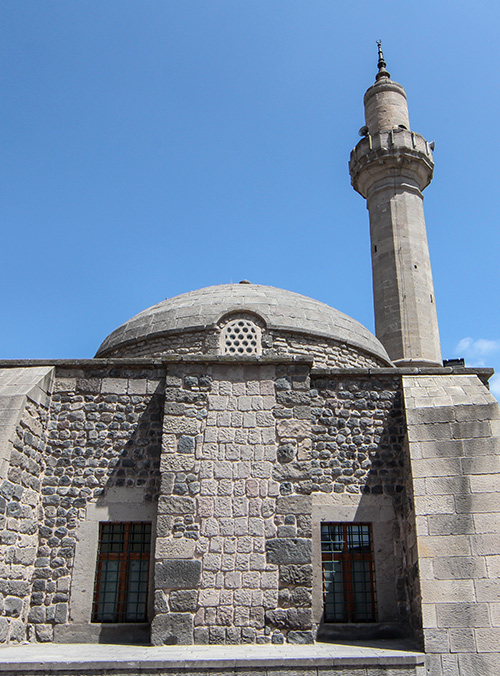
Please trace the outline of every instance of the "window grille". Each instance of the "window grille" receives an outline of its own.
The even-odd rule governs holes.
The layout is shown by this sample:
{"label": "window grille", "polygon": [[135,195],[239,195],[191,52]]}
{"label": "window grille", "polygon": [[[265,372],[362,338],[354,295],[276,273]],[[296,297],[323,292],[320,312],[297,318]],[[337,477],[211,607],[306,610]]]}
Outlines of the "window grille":
{"label": "window grille", "polygon": [[324,622],[374,622],[376,617],[375,602],[373,552],[370,524],[321,523],[321,535],[323,582]]}
{"label": "window grille", "polygon": [[249,319],[241,317],[232,320],[227,323],[223,329],[221,339],[222,354],[245,355],[255,355],[261,353],[261,330],[259,326]]}
{"label": "window grille", "polygon": [[142,622],[147,621],[147,603],[151,534],[151,522],[127,522],[115,523],[101,522],[100,529],[92,617],[92,621],[105,623]]}

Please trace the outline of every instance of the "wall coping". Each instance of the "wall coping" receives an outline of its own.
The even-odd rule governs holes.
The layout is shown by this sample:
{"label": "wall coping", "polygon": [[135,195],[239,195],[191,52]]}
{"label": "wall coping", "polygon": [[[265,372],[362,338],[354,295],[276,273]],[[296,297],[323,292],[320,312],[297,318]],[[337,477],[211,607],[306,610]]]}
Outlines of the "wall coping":
{"label": "wall coping", "polygon": [[313,358],[305,356],[288,356],[284,355],[273,357],[266,356],[200,355],[167,355],[161,358],[103,358],[81,359],[34,359],[0,360],[0,369],[35,367],[47,366],[65,368],[147,367],[164,368],[170,365],[184,364],[229,365],[300,365],[309,367],[311,376],[316,377],[324,376],[335,377],[396,377],[422,375],[438,376],[443,375],[475,375],[486,385],[494,373],[494,369],[489,367],[461,367],[457,366],[437,367],[379,367],[313,368]]}
{"label": "wall coping", "polygon": [[0,368],[12,368],[36,366],[75,367],[93,367],[100,368],[108,366],[118,366],[122,367],[133,366],[143,367],[148,366],[160,367],[175,364],[237,364],[250,365],[295,364],[312,365],[314,358],[303,356],[281,356],[277,357],[259,356],[249,356],[217,355],[213,356],[207,355],[166,355],[162,357],[152,358],[148,357],[132,358],[103,358],[81,359],[33,359],[11,360],[0,360]]}

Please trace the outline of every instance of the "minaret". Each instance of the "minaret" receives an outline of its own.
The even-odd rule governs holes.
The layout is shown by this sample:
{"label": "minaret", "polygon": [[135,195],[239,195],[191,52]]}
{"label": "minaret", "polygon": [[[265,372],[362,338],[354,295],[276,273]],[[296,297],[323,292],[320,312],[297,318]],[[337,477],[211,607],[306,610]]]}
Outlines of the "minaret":
{"label": "minaret", "polygon": [[359,131],[364,136],[351,153],[349,166],[352,185],[367,201],[370,223],[372,267],[376,334],[397,366],[442,365],[437,317],[423,206],[422,190],[431,182],[434,165],[430,145],[422,136],[410,130],[406,93],[401,85],[391,80],[378,42],[379,57],[376,81],[366,92],[364,99],[366,126]]}

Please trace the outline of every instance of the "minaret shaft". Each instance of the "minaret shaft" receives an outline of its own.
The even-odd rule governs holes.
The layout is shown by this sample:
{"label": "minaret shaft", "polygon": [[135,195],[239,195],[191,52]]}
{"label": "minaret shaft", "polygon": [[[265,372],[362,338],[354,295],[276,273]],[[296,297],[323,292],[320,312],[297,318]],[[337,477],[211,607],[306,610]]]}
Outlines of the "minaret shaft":
{"label": "minaret shaft", "polygon": [[406,188],[391,187],[377,191],[368,200],[370,223],[372,266],[376,334],[393,360],[399,362],[441,364],[441,357],[435,300],[423,209],[422,197],[419,191],[411,192]]}
{"label": "minaret shaft", "polygon": [[376,334],[386,349],[391,359],[398,365],[441,365],[441,353],[435,301],[423,206],[423,190],[431,181],[434,165],[429,144],[422,136],[410,131],[406,95],[401,85],[390,80],[382,57],[376,82],[365,94],[365,136],[352,151],[349,168],[353,187],[366,199],[370,218],[371,247]]}

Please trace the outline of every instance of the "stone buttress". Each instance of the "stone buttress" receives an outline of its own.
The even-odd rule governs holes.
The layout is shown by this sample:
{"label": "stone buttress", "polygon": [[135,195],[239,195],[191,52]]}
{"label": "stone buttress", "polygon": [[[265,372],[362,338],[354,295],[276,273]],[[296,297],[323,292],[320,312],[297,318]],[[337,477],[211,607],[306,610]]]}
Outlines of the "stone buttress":
{"label": "stone buttress", "polygon": [[494,676],[500,672],[500,410],[498,403],[476,375],[409,375],[402,377],[408,432],[408,442],[417,529],[415,537],[421,593],[423,637],[429,673],[439,675],[444,674]]}
{"label": "stone buttress", "polygon": [[[215,364],[210,366],[171,367],[166,378],[161,469],[161,492],[158,505],[155,580],[155,614],[152,626],[152,643],[159,645],[166,643],[281,643],[285,641],[308,643],[313,641],[311,606],[312,594],[310,499],[309,495],[288,495],[276,475],[280,462],[291,462],[307,441],[300,424],[291,429],[282,443],[277,443],[276,392],[280,379],[301,403],[289,410],[308,422],[310,412],[308,366],[281,367],[284,372],[281,380],[274,365]],[[280,603],[280,585],[284,580],[288,596],[285,604]]]}

